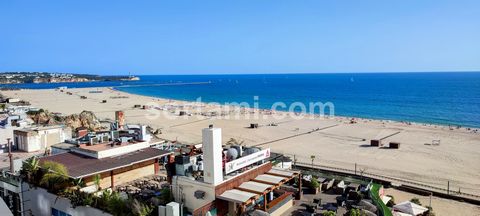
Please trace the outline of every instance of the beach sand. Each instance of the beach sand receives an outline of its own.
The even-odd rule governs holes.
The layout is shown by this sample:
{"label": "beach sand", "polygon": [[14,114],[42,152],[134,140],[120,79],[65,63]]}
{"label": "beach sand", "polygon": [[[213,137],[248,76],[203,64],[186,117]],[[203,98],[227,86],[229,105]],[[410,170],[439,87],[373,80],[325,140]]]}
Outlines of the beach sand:
{"label": "beach sand", "polygon": [[[433,196],[431,198],[431,205],[434,212],[436,216],[475,216],[480,215],[480,206],[470,204],[446,199]],[[422,205],[426,207],[430,205],[430,196],[423,196],[402,191],[390,188],[385,190],[385,195],[390,195],[394,197],[396,204],[407,200],[411,200],[413,198],[418,198]]]}
{"label": "beach sand", "polygon": [[[202,112],[209,110],[218,110],[216,106],[148,97],[130,94],[108,88],[84,88],[80,89],[67,89],[74,94],[72,96],[58,90],[33,90],[1,91],[5,96],[19,98],[30,102],[33,106],[64,114],[79,113],[84,110],[92,111],[101,119],[114,119],[114,110],[124,110],[127,123],[140,123],[149,125],[155,129],[161,129],[162,133],[159,137],[170,140],[176,140],[186,143],[201,143],[201,129],[211,124],[222,129],[224,143],[231,138],[244,141],[245,145],[261,145],[261,147],[270,147],[272,151],[294,156],[300,162],[311,163],[310,155],[315,155],[314,164],[350,169],[354,169],[356,163],[357,169],[370,173],[412,181],[440,188],[446,188],[449,180],[451,190],[480,195],[480,134],[472,130],[452,128],[446,126],[419,124],[379,120],[357,119],[355,124],[350,124],[350,118],[344,117],[294,119],[299,116],[291,114],[282,119],[275,118],[284,113],[277,112],[272,115],[270,111],[260,110],[247,110],[230,112],[221,117],[201,116],[197,108],[202,106]],[[399,149],[378,148],[369,146],[370,139],[378,139],[399,132],[381,142],[387,143],[391,141],[402,143]],[[152,109],[148,110],[133,108],[135,104],[143,105],[148,104],[163,110]],[[181,109],[195,114],[189,116],[177,116]],[[258,123],[260,127],[256,129],[249,129],[250,123]],[[249,112],[238,119],[234,117],[244,112]],[[440,145],[432,145],[433,140],[440,140]],[[104,93],[88,93],[92,90],[100,90]],[[152,118],[152,113],[160,113],[156,118]],[[80,99],[80,95],[87,96],[87,99]],[[277,126],[266,126],[274,122]],[[169,110],[177,107],[176,111]],[[107,99],[107,103],[100,102]]]}

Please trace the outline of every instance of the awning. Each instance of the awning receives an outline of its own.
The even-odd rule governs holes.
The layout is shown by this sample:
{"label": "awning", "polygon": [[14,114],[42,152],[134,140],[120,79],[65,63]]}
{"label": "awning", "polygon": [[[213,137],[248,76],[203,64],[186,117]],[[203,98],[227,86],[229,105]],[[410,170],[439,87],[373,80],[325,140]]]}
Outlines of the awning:
{"label": "awning", "polygon": [[381,198],[383,203],[386,204],[393,198],[389,196],[382,196]]}
{"label": "awning", "polygon": [[251,191],[254,191],[260,193],[264,193],[264,192],[272,187],[272,185],[256,182],[250,181],[242,183],[238,188],[241,189],[243,189]]}
{"label": "awning", "polygon": [[253,200],[258,198],[287,182],[296,177],[300,174],[298,172],[283,170],[276,169],[272,169],[267,172],[259,175],[249,181],[243,182],[239,185],[230,187],[228,187],[233,189],[224,191],[221,195],[217,195],[216,198],[231,202],[240,203],[244,205],[251,203]]}
{"label": "awning", "polygon": [[267,174],[263,174],[258,176],[254,179],[265,183],[274,184],[274,185],[278,184],[284,180],[286,179],[283,177],[275,176]]}
{"label": "awning", "polygon": [[232,189],[226,191],[217,197],[217,198],[228,201],[240,203],[244,203],[251,199],[252,198],[253,198],[258,195],[256,194],[236,189]]}
{"label": "awning", "polygon": [[269,174],[278,175],[288,177],[293,177],[299,173],[297,172],[285,170],[277,169],[272,168],[271,170],[266,173]]}

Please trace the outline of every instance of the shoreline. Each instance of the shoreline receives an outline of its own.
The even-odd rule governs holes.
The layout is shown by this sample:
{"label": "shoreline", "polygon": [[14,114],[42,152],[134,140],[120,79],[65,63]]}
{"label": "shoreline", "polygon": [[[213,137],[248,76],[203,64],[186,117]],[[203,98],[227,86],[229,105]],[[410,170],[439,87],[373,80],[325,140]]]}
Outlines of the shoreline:
{"label": "shoreline", "polygon": [[[480,126],[475,126],[464,124],[443,123],[423,121],[413,121],[390,119],[378,117],[363,117],[343,115],[338,115],[336,114],[332,117],[337,117],[347,119],[355,119],[365,121],[376,121],[390,123],[396,123],[400,124],[421,126],[425,127],[442,128],[446,128],[456,130],[464,130],[468,132],[477,131],[475,132],[480,133]],[[192,103],[197,102],[182,99],[178,99],[166,97],[145,95],[128,92],[117,88],[127,87],[126,88],[136,87],[137,85],[133,85],[125,84],[127,85],[111,86],[87,87],[70,87],[67,89],[77,89],[106,88],[117,91],[132,95],[147,97],[154,99],[169,100],[185,103]],[[211,83],[209,80],[204,82],[180,83],[145,84],[145,85],[140,84],[139,86],[156,86],[183,85],[198,85]],[[40,89],[30,88],[15,88],[7,91],[28,90],[54,90],[57,88],[44,88]],[[270,108],[257,108],[260,110],[266,110],[285,113],[291,113],[287,110],[273,110]],[[226,102],[222,102],[212,101],[210,102],[200,102],[203,104],[218,103],[224,106]],[[104,82],[102,81],[92,81],[95,82]],[[255,108],[249,107],[250,110]],[[37,83],[41,85],[45,83]],[[71,82],[67,82],[69,83],[64,84],[71,84]],[[56,84],[62,84],[60,83],[53,83]],[[317,113],[312,115],[318,115]]]}
{"label": "shoreline", "polygon": [[[405,121],[388,119],[359,117],[338,115],[334,115],[329,118],[334,118],[338,117],[347,120],[354,119],[362,121],[375,121],[389,123],[394,123],[407,125],[414,126],[428,127],[439,128],[446,128],[456,130],[465,130],[466,132],[477,131],[480,133],[480,127],[473,127],[461,125],[452,125],[448,124],[432,123],[413,121]],[[99,87],[102,88],[108,88],[112,90],[128,94],[137,96],[146,97],[154,99],[167,100],[184,103],[197,103],[196,101],[192,101],[165,97],[144,95],[136,93],[132,93],[118,89],[115,87]],[[280,113],[285,113],[294,114],[294,112],[287,111],[281,110],[274,110],[266,108],[258,108],[258,110],[270,111]],[[222,106],[228,106],[220,102],[200,102],[204,105],[211,103],[218,103]],[[317,116],[320,114],[309,114],[307,113],[303,115],[312,115]],[[249,107],[248,109],[257,109],[255,108]],[[327,118],[325,117],[314,117],[317,118]],[[117,87],[122,87],[121,85]],[[234,105],[229,105],[230,106]]]}
{"label": "shoreline", "polygon": [[[351,125],[349,117],[314,118],[294,119],[291,113],[280,122],[273,117],[282,111],[273,112],[260,109],[253,113],[246,109],[240,119],[230,118],[236,113],[226,113],[224,118],[216,116],[209,116],[191,112],[192,116],[179,116],[178,111],[184,109],[195,109],[194,102],[166,99],[129,93],[111,88],[92,87],[71,89],[72,95],[52,89],[10,91],[2,92],[6,96],[14,96],[28,101],[34,106],[65,114],[79,113],[84,110],[92,111],[99,119],[114,119],[114,110],[124,110],[127,124],[146,124],[161,131],[159,138],[186,143],[201,143],[201,128],[213,124],[223,129],[222,140],[227,141],[232,138],[242,141],[248,146],[260,145],[293,158],[295,155],[298,162],[311,163],[310,155],[316,155],[315,164],[353,170],[357,166],[370,173],[399,178],[445,189],[448,180],[453,191],[461,187],[461,192],[480,195],[480,169],[477,165],[480,161],[480,145],[480,134],[468,131],[464,128],[450,130],[448,126],[424,126],[420,124],[408,124],[392,121],[363,119],[357,118],[357,123]],[[376,139],[388,136],[383,142],[401,142],[401,147],[397,149],[370,147],[370,139]],[[155,103],[159,105],[150,109],[133,108],[136,105],[146,105]],[[162,115],[152,120],[148,116],[152,110],[157,110]],[[202,111],[206,112],[217,107],[202,103]],[[261,126],[256,129],[249,128],[251,123],[257,123]],[[441,145],[432,145],[433,140],[441,140]],[[257,121],[250,118],[255,114],[261,116]],[[102,93],[90,93],[89,90],[102,90]],[[87,96],[87,99],[80,99],[81,95]],[[170,106],[175,103],[180,106]],[[106,99],[107,103],[100,103]],[[390,138],[390,134],[397,134]],[[324,130],[317,129],[329,128]]]}

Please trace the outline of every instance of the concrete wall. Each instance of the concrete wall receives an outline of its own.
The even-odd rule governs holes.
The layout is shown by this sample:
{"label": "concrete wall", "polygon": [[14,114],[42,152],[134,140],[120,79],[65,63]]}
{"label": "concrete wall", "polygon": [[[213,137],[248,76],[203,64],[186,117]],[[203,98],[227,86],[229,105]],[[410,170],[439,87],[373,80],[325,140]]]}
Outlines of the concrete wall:
{"label": "concrete wall", "polygon": [[102,212],[101,210],[97,209],[91,207],[79,206],[75,208],[71,208],[71,204],[69,200],[65,198],[59,197],[46,191],[45,189],[41,188],[29,188],[28,184],[24,184],[24,189],[26,190],[23,194],[25,202],[24,207],[27,215],[29,214],[29,210],[33,215],[47,215],[45,216],[51,215],[52,207],[59,210],[71,215],[80,216],[110,216],[110,214]]}
{"label": "concrete wall", "polygon": [[293,207],[293,199],[291,199],[279,208],[273,212],[270,213],[270,216],[280,216],[288,210],[289,210],[289,208]]}
{"label": "concrete wall", "polygon": [[122,173],[116,174],[114,174],[114,183],[115,185],[119,185],[125,183],[141,178],[145,176],[152,175],[154,174],[154,164],[152,164],[146,166],[128,171]]}
{"label": "concrete wall", "polygon": [[[115,186],[136,180],[137,179],[147,176],[155,174],[155,165],[153,164],[154,160],[148,161],[142,163],[119,169],[113,171],[113,175],[114,185]],[[103,189],[110,188],[112,181],[112,172],[108,171],[110,172],[105,172],[100,174],[101,178],[100,183],[100,187]],[[94,185],[94,176],[84,177],[84,181],[87,187]]]}
{"label": "concrete wall", "polygon": [[[100,187],[103,189],[112,187],[111,186],[111,179],[110,172],[108,172],[100,174],[101,179],[100,180]],[[95,184],[94,182],[94,178],[93,176],[84,179],[86,187],[87,186],[91,186]]]}
{"label": "concrete wall", "polygon": [[98,152],[98,158],[102,158],[115,156],[124,154],[142,149],[150,147],[150,144],[147,142],[140,142],[142,143],[138,143],[122,146],[111,149]]}
{"label": "concrete wall", "polygon": [[150,147],[150,143],[146,142],[139,142],[141,143],[129,144],[130,145],[117,146],[114,148],[104,150],[100,151],[93,151],[84,149],[76,148],[72,148],[71,150],[78,153],[92,157],[100,159],[102,158],[111,157],[124,154],[146,148]]}
{"label": "concrete wall", "polygon": [[[174,196],[176,202],[183,203],[186,208],[191,212],[198,208],[202,207],[210,203],[215,200],[215,187],[213,184],[209,184],[193,180],[188,178],[184,176],[174,176],[172,180],[172,192]],[[205,197],[202,199],[198,199],[193,195],[197,190],[205,192]]]}

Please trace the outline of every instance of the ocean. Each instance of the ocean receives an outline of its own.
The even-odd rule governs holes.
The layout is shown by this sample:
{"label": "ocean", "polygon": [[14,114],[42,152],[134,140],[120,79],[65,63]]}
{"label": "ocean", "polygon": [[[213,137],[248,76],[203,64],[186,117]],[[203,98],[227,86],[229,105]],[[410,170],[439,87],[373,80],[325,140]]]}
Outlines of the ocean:
{"label": "ocean", "polygon": [[[334,115],[378,119],[463,126],[480,128],[480,73],[466,72],[442,73],[356,73],[322,74],[280,74],[238,75],[168,75],[140,76],[141,81],[121,82],[58,83],[5,85],[2,86],[37,89],[54,88],[61,86],[66,86],[70,88],[83,87],[102,87],[109,86],[125,92],[148,96],[190,101],[195,101],[199,98],[204,102],[233,103],[246,102],[252,106],[256,102],[259,108],[270,109],[275,102],[284,102],[288,107],[278,107],[279,110],[287,110],[292,103],[299,102],[307,105],[311,102],[334,103]],[[192,82],[207,82],[203,84],[189,85],[172,85],[156,86],[151,84],[179,84]],[[301,111],[299,107],[294,111]],[[253,98],[258,95],[258,99]]]}

